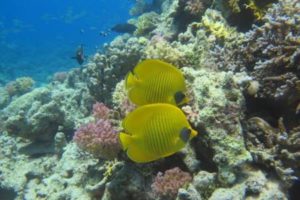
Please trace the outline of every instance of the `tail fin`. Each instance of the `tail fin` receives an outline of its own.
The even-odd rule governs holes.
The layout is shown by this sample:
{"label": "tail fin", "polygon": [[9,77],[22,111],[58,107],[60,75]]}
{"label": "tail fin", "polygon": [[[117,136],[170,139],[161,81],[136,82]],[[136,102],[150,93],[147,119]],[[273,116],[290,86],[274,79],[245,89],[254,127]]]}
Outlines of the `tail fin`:
{"label": "tail fin", "polygon": [[129,135],[125,133],[121,132],[119,135],[120,140],[122,145],[123,150],[124,150],[126,151],[131,143],[132,143],[132,136]]}

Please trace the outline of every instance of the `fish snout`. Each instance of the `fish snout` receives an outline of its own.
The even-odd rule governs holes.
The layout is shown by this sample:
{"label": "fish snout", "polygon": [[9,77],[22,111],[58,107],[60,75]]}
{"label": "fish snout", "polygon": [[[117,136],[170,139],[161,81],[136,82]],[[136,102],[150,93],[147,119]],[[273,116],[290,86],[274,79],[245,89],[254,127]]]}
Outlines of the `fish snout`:
{"label": "fish snout", "polygon": [[196,130],[192,129],[191,130],[191,138],[195,137],[199,134],[198,133]]}

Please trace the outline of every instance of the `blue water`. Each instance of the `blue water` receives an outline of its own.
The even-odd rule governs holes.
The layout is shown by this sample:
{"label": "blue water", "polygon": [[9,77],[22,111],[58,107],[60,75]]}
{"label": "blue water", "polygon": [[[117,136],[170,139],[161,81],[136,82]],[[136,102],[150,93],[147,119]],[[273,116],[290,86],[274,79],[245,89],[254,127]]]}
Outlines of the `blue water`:
{"label": "blue water", "polygon": [[100,32],[109,30],[114,24],[125,22],[130,18],[129,14],[129,10],[134,1],[124,0],[115,0],[111,1],[105,0],[78,0],[74,1],[66,0],[50,0],[46,1],[34,0],[9,0],[11,1],[0,0],[0,83],[7,82],[21,76],[31,76],[39,84],[44,83],[52,73],[59,71],[65,71],[78,66],[75,60],[70,59],[79,44],[84,44],[86,54],[91,55],[106,42],[111,41],[117,34],[112,33],[105,37],[99,35]]}

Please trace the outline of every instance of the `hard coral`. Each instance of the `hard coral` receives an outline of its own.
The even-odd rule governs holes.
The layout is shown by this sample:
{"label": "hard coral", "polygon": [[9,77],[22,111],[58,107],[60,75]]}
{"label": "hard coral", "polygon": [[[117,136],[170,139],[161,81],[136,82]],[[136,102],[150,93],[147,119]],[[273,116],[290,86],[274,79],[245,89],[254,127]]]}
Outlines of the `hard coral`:
{"label": "hard coral", "polygon": [[126,81],[122,80],[116,86],[114,91],[112,95],[112,99],[114,107],[114,110],[117,110],[123,118],[129,113],[135,109],[136,107],[136,105],[135,105],[129,100],[126,89],[125,88],[125,82]]}
{"label": "hard coral", "polygon": [[[244,117],[243,112],[244,99],[241,92],[235,86],[233,82],[234,75],[230,72],[218,72],[202,70],[194,70],[190,68],[182,68],[185,76],[190,85],[192,97],[190,103],[190,107],[185,107],[184,110],[187,113],[191,123],[202,131],[204,126],[207,134],[202,134],[208,149],[211,148],[210,152],[213,151],[215,155],[211,155],[215,166],[218,168],[218,177],[220,184],[227,185],[233,184],[236,180],[236,175],[240,173],[238,169],[246,163],[252,160],[250,153],[246,149],[244,145],[243,135],[241,123]],[[205,149],[200,141],[196,141],[195,148],[197,153],[201,154]]]}
{"label": "hard coral", "polygon": [[156,176],[152,185],[151,186],[153,191],[155,195],[163,199],[174,199],[175,196],[176,198],[177,193],[180,188],[185,186],[190,182],[192,181],[192,178],[190,174],[181,170],[180,168],[176,167],[175,168],[167,170],[164,174],[160,171]]}
{"label": "hard coral", "polygon": [[239,55],[242,51],[242,56],[244,64],[251,73],[251,74],[260,84],[263,89],[259,91],[258,96],[265,98],[271,98],[275,100],[286,94],[290,89],[294,88],[295,97],[299,95],[299,91],[296,86],[299,81],[298,75],[293,72],[299,70],[300,58],[300,53],[299,49],[300,41],[300,27],[297,22],[300,18],[299,12],[300,6],[299,2],[295,0],[286,0],[274,5],[269,11],[263,19],[265,23],[262,27],[254,27],[256,28],[248,33],[245,47],[239,50]]}
{"label": "hard coral", "polygon": [[52,81],[62,83],[68,78],[68,72],[60,71],[62,72],[57,72],[53,75],[52,80]]}
{"label": "hard coral", "polygon": [[247,137],[246,144],[251,153],[254,158],[255,162],[262,164],[270,168],[274,169],[279,177],[283,182],[285,187],[290,187],[295,179],[296,181],[300,175],[300,172],[294,170],[299,169],[300,165],[299,161],[300,157],[300,126],[296,127],[289,131],[287,131],[283,123],[283,119],[281,117],[279,120],[278,128],[274,128],[267,122],[261,118],[257,117],[253,117],[248,120],[249,128],[246,135]]}
{"label": "hard coral", "polygon": [[202,0],[188,0],[187,2],[186,0],[186,5],[184,9],[187,12],[191,13],[193,15],[198,15],[202,13],[204,9],[204,6]]}
{"label": "hard coral", "polygon": [[16,95],[19,96],[25,93],[30,91],[32,88],[35,82],[34,81],[31,77],[19,77],[21,78],[17,78],[15,81],[9,82],[6,86],[6,90],[11,97]]}
{"label": "hard coral", "polygon": [[166,62],[171,63],[177,66],[183,66],[184,60],[184,53],[180,51],[170,43],[162,37],[160,39],[159,36],[154,36],[152,39],[145,48],[144,57],[148,59],[160,59]]}
{"label": "hard coral", "polygon": [[91,123],[82,126],[78,129],[76,131],[73,139],[79,147],[97,157],[99,157],[107,159],[112,159],[116,157],[121,148],[120,146],[118,137],[117,132],[113,127],[109,120],[100,119],[95,123]]}
{"label": "hard coral", "polygon": [[203,17],[201,22],[202,26],[206,28],[207,32],[211,34],[217,38],[218,39],[225,39],[225,40],[230,38],[235,37],[235,30],[234,28],[229,26],[226,21],[222,16],[221,13],[215,10],[209,9],[207,9],[204,16]]}
{"label": "hard coral", "polygon": [[145,36],[150,33],[150,32],[156,28],[157,24],[159,21],[159,16],[157,13],[153,12],[148,12],[138,17],[137,22],[136,24],[135,24],[137,28],[134,34],[138,36]]}
{"label": "hard coral", "polygon": [[134,37],[131,37],[128,35],[118,37],[108,45],[105,46],[105,53],[96,53],[83,71],[83,74],[87,77],[87,84],[91,95],[95,97],[96,100],[108,104],[112,103],[111,95],[116,85],[138,62],[141,57],[143,50],[146,45],[146,40],[142,37],[138,38]]}

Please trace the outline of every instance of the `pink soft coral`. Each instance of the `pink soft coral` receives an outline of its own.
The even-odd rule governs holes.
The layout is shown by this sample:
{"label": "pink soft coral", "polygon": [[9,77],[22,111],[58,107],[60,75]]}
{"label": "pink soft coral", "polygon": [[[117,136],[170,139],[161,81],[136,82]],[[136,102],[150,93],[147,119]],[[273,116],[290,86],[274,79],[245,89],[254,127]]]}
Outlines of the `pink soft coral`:
{"label": "pink soft coral", "polygon": [[108,119],[111,112],[111,110],[103,103],[96,102],[93,106],[93,115],[95,118],[96,119]]}
{"label": "pink soft coral", "polygon": [[109,120],[103,119],[99,119],[98,121],[94,123],[90,123],[82,126],[76,131],[73,139],[80,148],[95,155],[95,156],[107,159],[112,159],[116,157],[121,148],[120,146],[118,137],[117,132],[113,127]]}
{"label": "pink soft coral", "polygon": [[164,175],[162,172],[159,172],[155,178],[153,183],[151,186],[153,191],[156,196],[167,199],[174,199],[176,196],[179,189],[184,186],[190,182],[191,182],[192,178],[190,174],[181,170],[180,168],[176,167],[175,168],[167,170]]}

